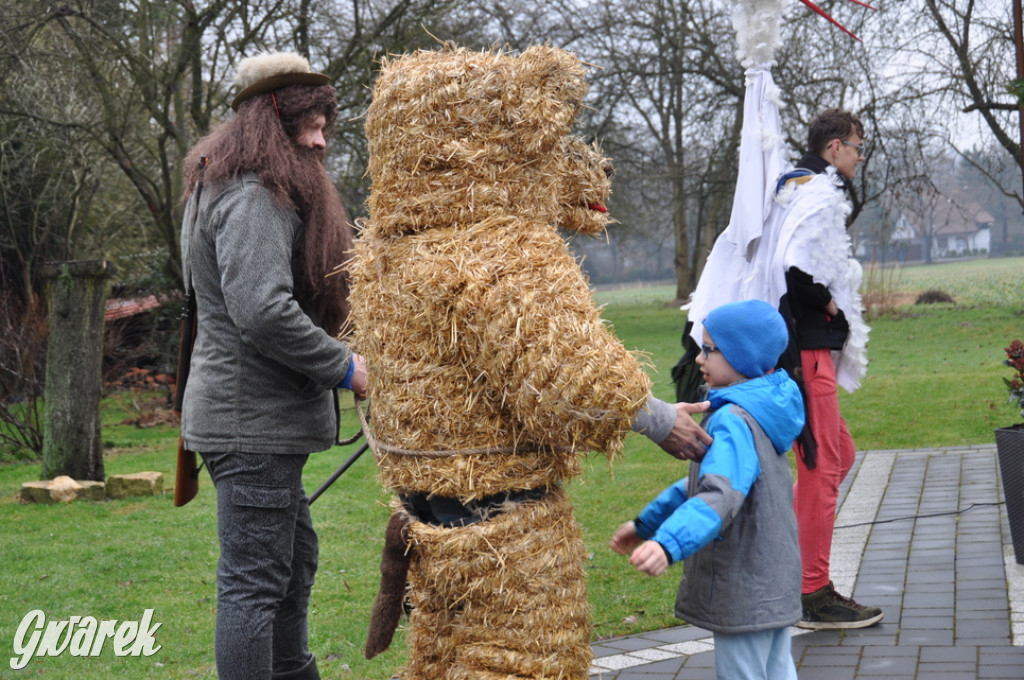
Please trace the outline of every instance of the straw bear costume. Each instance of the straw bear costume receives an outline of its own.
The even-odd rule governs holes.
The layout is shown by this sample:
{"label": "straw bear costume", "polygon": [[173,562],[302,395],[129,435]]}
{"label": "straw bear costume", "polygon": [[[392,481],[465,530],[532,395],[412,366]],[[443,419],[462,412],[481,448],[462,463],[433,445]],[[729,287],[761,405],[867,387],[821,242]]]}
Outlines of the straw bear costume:
{"label": "straw bear costume", "polygon": [[580,455],[588,451],[617,452],[651,386],[636,357],[625,349],[601,321],[584,276],[555,227],[596,234],[605,228],[610,165],[595,148],[568,134],[585,95],[584,67],[574,55],[552,47],[532,47],[519,56],[446,47],[385,60],[366,119],[371,185],[368,216],[351,262],[354,347],[367,358],[371,423],[380,478],[397,496],[395,517],[407,525],[411,612],[404,680],[472,678],[585,678],[591,657],[582,537],[561,481],[581,473]]}

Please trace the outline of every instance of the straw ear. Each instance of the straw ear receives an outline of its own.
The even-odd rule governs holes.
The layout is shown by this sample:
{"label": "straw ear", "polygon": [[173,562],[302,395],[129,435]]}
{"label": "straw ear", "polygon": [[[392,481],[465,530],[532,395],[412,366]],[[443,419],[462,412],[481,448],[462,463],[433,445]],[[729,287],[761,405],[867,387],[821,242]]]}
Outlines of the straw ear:
{"label": "straw ear", "polygon": [[557,122],[565,126],[566,132],[571,127],[579,112],[588,88],[585,79],[585,68],[576,55],[548,45],[537,45],[527,49],[518,59],[518,80],[524,87],[534,89],[536,100],[560,105],[557,110],[543,109],[543,113],[551,117],[551,122]]}

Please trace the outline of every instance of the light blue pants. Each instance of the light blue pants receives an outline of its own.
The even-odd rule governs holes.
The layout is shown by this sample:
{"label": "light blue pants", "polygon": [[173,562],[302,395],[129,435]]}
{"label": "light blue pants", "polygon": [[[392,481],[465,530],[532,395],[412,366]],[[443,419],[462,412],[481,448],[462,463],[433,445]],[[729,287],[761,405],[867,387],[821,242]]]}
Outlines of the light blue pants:
{"label": "light blue pants", "polygon": [[218,532],[221,550],[217,573],[218,601],[215,643],[218,675],[221,680],[317,680],[316,662],[308,648],[308,603],[318,560],[318,539],[311,522],[308,501],[300,479],[307,455],[277,455],[242,453],[203,453],[203,457],[216,486],[218,509]]}
{"label": "light blue pants", "polygon": [[797,680],[797,674],[791,651],[791,634],[789,626],[779,629],[739,634],[722,634],[718,633],[714,634],[716,673],[717,680]]}

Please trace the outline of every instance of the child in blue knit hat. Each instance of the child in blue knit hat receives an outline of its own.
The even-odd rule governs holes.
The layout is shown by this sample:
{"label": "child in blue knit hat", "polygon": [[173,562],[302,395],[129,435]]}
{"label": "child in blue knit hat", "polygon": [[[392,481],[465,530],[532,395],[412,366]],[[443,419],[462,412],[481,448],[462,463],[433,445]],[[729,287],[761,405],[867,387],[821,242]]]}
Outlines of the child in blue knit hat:
{"label": "child in blue knit hat", "polygon": [[718,306],[705,318],[702,352],[697,359],[712,403],[703,425],[714,440],[702,461],[692,463],[689,476],[667,488],[634,519],[620,526],[610,541],[613,551],[630,555],[630,563],[647,575],[658,576],[671,564],[685,559],[684,571],[675,606],[675,616],[714,633],[717,679],[722,680],[768,679],[795,680],[797,676],[791,652],[789,627],[801,619],[801,568],[792,490],[793,478],[786,453],[804,425],[804,409],[798,386],[783,370],[774,368],[788,341],[787,326],[774,306],[757,299]]}

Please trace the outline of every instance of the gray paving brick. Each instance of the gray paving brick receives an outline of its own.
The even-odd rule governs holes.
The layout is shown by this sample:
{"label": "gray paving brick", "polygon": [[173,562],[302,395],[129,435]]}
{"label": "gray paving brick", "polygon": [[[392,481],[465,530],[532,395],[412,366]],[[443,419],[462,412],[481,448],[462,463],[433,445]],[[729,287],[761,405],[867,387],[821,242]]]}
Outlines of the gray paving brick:
{"label": "gray paving brick", "polygon": [[658,646],[659,643],[652,643],[652,641],[638,636],[628,636],[601,641],[601,647],[617,650],[615,653],[621,653],[625,651],[629,651],[649,648],[654,646]]}
{"label": "gray paving brick", "polygon": [[676,627],[645,633],[641,636],[649,640],[656,641],[658,645],[682,642],[686,642],[699,639],[707,638],[712,635],[709,631],[692,626],[678,626]]}
{"label": "gray paving brick", "polygon": [[978,665],[977,676],[978,680],[1020,680],[1022,676],[1021,665],[993,665],[982,662]]}
{"label": "gray paving brick", "polygon": [[957,565],[958,569],[967,570],[977,569],[991,566],[999,569],[1003,569],[1003,559],[1001,554],[975,554],[964,556],[958,556],[957,561]]}
{"label": "gray paving brick", "polygon": [[963,619],[959,617],[956,620],[956,629],[957,637],[997,637],[1008,638],[1010,634],[1010,627],[1009,622],[1004,619]]}
{"label": "gray paving brick", "polygon": [[899,643],[899,629],[895,624],[883,624],[869,628],[844,631],[841,644],[845,646],[856,645],[861,646],[866,645],[893,646]]}
{"label": "gray paving brick", "polygon": [[908,563],[906,579],[906,595],[913,595],[920,594],[924,595],[937,593],[942,594],[955,594],[955,585],[951,579],[952,571],[942,572],[948,578],[942,579],[930,577],[923,572],[914,563]]}
{"label": "gray paving brick", "polygon": [[930,609],[951,608],[955,607],[955,597],[953,593],[915,593],[911,592],[909,587],[904,599],[904,607],[910,607]]}
{"label": "gray paving brick", "polygon": [[978,597],[958,600],[956,606],[958,611],[986,611],[991,612],[1007,609],[1007,599],[1005,594],[1001,597],[996,596],[986,597]]}
{"label": "gray paving brick", "polygon": [[935,662],[966,662],[975,663],[978,655],[978,651],[976,647],[947,647],[943,648],[929,647],[922,647],[919,653],[919,657],[922,663]]}
{"label": "gray paving brick", "polygon": [[912,606],[908,605],[903,607],[903,617],[927,617],[933,622],[944,617],[952,620],[955,614],[955,606],[933,608]]}
{"label": "gray paving brick", "polygon": [[958,589],[969,586],[973,587],[976,581],[983,581],[990,582],[993,587],[998,587],[1000,581],[1005,589],[1005,570],[1003,565],[990,565],[966,567],[958,564],[957,577],[964,580],[956,582]]}
{"label": "gray paving brick", "polygon": [[955,591],[958,597],[972,598],[977,597],[1001,597],[1006,595],[1006,575],[1004,569],[1000,569],[998,576],[993,577],[983,576],[973,573],[958,575]]}
{"label": "gray paving brick", "polygon": [[793,638],[793,647],[826,647],[838,645],[842,636],[839,631],[816,631],[797,636]]}
{"label": "gray paving brick", "polygon": [[[665,674],[673,675],[677,672],[679,665],[679,658],[662,661],[659,661],[630,668],[630,671],[643,674],[644,676],[654,676]],[[649,677],[649,680],[656,680],[655,678]]]}
{"label": "gray paving brick", "polygon": [[880,607],[886,612],[887,616],[889,611],[902,609],[904,598],[901,594],[882,594],[870,595],[862,593],[861,589],[857,589],[854,594],[856,600],[862,604]]}
{"label": "gray paving brick", "polygon": [[953,643],[953,631],[949,629],[903,629],[899,636],[899,643],[925,646],[930,645],[951,646]]}
{"label": "gray paving brick", "polygon": [[829,666],[849,666],[856,665],[857,660],[861,657],[864,648],[858,647],[852,647],[842,648],[830,647],[826,648],[808,648],[799,659],[801,668]]}
{"label": "gray paving brick", "polygon": [[[901,566],[899,573],[892,573],[873,571],[869,569],[862,569],[858,575],[859,582],[856,588],[856,595],[873,597],[878,596],[887,597],[902,600],[906,585],[906,580],[904,572],[906,566]],[[871,558],[865,558],[864,564]]]}
{"label": "gray paving brick", "polygon": [[712,651],[691,656],[686,662],[685,667],[690,668],[714,668],[714,655]]}
{"label": "gray paving brick", "polygon": [[[1001,644],[1010,645],[1012,640],[1008,634],[1004,636],[987,636],[983,637],[979,636],[975,637],[969,636],[957,636],[955,640],[955,645],[960,646],[989,646]],[[1021,677],[1024,678],[1024,670],[1023,668]]]}
{"label": "gray paving brick", "polygon": [[674,680],[677,671],[673,669],[671,672],[651,673],[635,668],[629,668],[621,670],[617,677],[620,680]]}
{"label": "gray paving brick", "polygon": [[684,667],[675,675],[675,680],[716,680],[716,675],[714,669],[702,668],[696,668]]}
{"label": "gray paving brick", "polygon": [[919,615],[915,616],[904,613],[900,620],[901,627],[908,629],[919,629],[928,628],[936,624],[937,617],[926,615]]}
{"label": "gray paving brick", "polygon": [[[800,680],[853,680],[857,677],[855,668],[841,668],[837,667],[821,668],[810,668],[805,671],[802,667],[798,669]],[[898,680],[894,677],[893,680]]]}
{"label": "gray paving brick", "polygon": [[857,669],[857,677],[886,678],[904,677],[914,678],[917,667],[917,659],[913,657],[883,656],[875,658],[862,659]]}
{"label": "gray paving brick", "polygon": [[979,659],[984,662],[996,665],[1002,664],[1009,665],[1017,665],[1019,669],[1024,669],[1024,647],[1020,646],[1016,647],[999,645],[1001,646],[983,646],[979,648]]}

